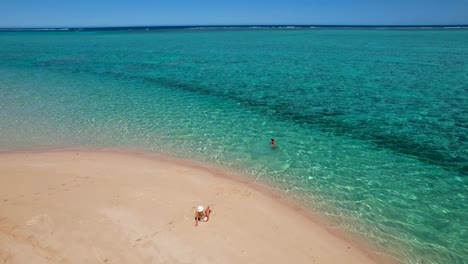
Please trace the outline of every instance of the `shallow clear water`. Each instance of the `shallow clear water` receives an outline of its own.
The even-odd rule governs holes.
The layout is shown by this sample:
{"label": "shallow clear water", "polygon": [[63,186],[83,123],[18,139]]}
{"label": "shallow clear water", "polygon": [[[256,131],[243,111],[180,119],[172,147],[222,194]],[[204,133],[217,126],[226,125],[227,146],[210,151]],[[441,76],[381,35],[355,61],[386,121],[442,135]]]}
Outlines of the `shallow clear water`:
{"label": "shallow clear water", "polygon": [[[0,147],[91,146],[106,146],[140,149],[195,159],[246,173],[256,180],[284,191],[310,208],[331,217],[343,228],[368,239],[402,261],[409,263],[466,263],[468,256],[468,30],[399,30],[275,29],[209,30],[180,29],[172,30],[115,32],[0,32]],[[268,145],[270,137],[276,139],[278,147],[272,150]]]}

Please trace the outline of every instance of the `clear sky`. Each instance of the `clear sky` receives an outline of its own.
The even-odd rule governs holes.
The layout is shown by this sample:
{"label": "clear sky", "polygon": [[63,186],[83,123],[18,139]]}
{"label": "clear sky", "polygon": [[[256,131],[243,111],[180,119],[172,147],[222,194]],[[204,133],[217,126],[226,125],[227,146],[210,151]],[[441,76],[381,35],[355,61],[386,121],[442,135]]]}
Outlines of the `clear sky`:
{"label": "clear sky", "polygon": [[0,0],[0,27],[76,27],[96,26],[195,25],[297,24],[356,25],[427,25],[468,24],[468,0],[268,0],[234,0],[230,1],[220,0],[112,0]]}

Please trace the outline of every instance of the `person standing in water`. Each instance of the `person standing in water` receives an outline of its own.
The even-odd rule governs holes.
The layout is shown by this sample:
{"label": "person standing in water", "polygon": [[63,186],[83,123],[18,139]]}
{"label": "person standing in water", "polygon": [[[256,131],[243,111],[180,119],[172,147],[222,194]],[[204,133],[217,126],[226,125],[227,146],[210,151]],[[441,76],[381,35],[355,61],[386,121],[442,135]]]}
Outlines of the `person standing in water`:
{"label": "person standing in water", "polygon": [[272,147],[276,147],[276,143],[274,139],[272,138],[270,141],[270,146]]}

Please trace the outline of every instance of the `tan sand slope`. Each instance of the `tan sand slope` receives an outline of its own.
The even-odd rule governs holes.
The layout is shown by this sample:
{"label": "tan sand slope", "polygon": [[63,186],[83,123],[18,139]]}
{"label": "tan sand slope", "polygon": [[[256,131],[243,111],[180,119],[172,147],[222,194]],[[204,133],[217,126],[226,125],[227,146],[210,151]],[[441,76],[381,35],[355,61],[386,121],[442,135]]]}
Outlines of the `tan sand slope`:
{"label": "tan sand slope", "polygon": [[[0,263],[361,263],[359,264],[388,262],[370,255],[355,245],[328,231],[326,227],[313,221],[304,214],[250,183],[219,177],[223,172],[198,165],[194,162],[177,160],[156,156],[105,151],[61,150],[40,152],[6,153],[0,154]],[[210,221],[194,227],[194,206],[212,204],[213,213]]]}

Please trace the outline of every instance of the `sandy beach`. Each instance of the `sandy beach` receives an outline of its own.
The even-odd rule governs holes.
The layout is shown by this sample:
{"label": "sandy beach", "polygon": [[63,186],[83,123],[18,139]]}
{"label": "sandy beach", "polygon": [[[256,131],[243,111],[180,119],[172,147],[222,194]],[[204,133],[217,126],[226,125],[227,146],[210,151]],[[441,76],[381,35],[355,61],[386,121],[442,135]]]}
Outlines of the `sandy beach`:
{"label": "sandy beach", "polygon": [[[241,177],[233,176],[215,168],[209,168],[192,161],[177,160],[155,155],[108,151],[63,150],[28,152],[4,152],[0,154],[0,263],[361,263],[389,263],[391,261],[371,253],[361,245],[346,239],[282,199],[277,194],[261,188]],[[194,226],[194,212],[197,205],[211,205],[212,211],[210,221]]]}

